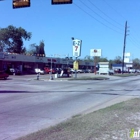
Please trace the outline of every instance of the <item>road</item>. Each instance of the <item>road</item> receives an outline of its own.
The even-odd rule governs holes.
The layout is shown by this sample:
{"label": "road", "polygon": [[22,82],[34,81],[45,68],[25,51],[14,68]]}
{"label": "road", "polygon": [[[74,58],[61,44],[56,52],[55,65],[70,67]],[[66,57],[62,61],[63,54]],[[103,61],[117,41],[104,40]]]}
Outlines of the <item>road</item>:
{"label": "road", "polygon": [[82,113],[87,113],[96,110],[121,101],[136,97],[139,97],[140,90],[139,86],[140,82],[140,76],[136,76],[124,78],[112,78],[108,80],[99,80],[91,81],[87,80],[83,81],[75,80],[76,81],[59,80],[55,80],[49,81],[47,76],[43,75],[45,76],[41,76],[41,80],[35,80],[34,76],[12,76],[7,80],[0,80],[0,140],[12,140],[19,137],[39,130],[43,128],[46,128],[52,125],[54,125],[67,119],[74,115]]}

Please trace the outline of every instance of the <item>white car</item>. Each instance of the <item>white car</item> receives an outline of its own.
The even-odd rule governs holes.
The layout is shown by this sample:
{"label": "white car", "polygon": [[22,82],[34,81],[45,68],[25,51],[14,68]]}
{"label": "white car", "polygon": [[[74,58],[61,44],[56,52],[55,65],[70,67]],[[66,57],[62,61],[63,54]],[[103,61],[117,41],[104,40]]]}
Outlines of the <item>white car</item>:
{"label": "white car", "polygon": [[[77,73],[81,73],[84,72],[80,69],[76,70]],[[70,72],[75,73],[75,70],[73,69],[71,69]]]}
{"label": "white car", "polygon": [[36,68],[35,70],[35,74],[36,73],[44,74],[44,70],[42,70],[38,68]]}

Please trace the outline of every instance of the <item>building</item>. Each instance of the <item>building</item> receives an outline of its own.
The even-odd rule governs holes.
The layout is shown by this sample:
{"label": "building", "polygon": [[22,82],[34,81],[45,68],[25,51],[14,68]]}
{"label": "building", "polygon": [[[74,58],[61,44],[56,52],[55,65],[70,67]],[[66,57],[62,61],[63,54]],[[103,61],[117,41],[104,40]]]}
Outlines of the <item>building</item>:
{"label": "building", "polygon": [[[17,68],[23,72],[25,72],[25,73],[35,69],[36,68],[44,69],[44,67],[55,68],[64,68],[69,67],[73,68],[73,62],[76,60],[65,58],[48,57],[43,57],[35,56],[20,54],[12,53],[0,52],[0,70],[6,70],[10,68]],[[95,66],[93,66],[93,62],[87,62],[80,60],[78,60],[79,64],[79,69],[82,69],[87,68],[91,69]]]}

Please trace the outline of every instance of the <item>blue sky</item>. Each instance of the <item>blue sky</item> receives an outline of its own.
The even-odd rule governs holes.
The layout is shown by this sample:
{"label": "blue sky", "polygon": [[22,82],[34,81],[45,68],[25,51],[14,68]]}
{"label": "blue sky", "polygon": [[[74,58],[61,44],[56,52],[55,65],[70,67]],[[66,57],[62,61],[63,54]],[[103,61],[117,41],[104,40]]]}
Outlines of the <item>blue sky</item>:
{"label": "blue sky", "polygon": [[27,8],[12,9],[12,0],[6,0],[4,1],[0,1],[0,6],[1,14],[0,18],[1,20],[0,24],[0,28],[4,28],[10,25],[17,27],[22,27],[27,31],[32,33],[32,37],[30,41],[24,41],[24,45],[28,49],[31,44],[35,43],[38,45],[41,40],[44,40],[45,46],[45,51],[48,56],[51,55],[58,54],[62,56],[69,54],[69,56],[72,56],[72,42],[71,37],[82,40],[82,44],[81,57],[79,58],[83,58],[87,55],[90,55],[90,49],[102,49],[102,57],[106,57],[109,59],[113,59],[117,56],[122,56],[123,49],[124,33],[125,22],[128,21],[128,28],[126,46],[126,52],[131,52],[131,59],[136,58],[140,58],[140,0],[73,0],[73,4],[57,5],[51,5],[51,0],[31,0],[31,7]]}

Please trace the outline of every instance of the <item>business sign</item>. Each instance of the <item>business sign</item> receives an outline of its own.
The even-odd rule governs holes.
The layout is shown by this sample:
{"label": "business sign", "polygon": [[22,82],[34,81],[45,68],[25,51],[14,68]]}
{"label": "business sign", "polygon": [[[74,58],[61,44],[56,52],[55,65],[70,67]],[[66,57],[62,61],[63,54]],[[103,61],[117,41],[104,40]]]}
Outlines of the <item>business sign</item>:
{"label": "business sign", "polygon": [[30,7],[30,0],[13,0],[13,9],[17,8],[26,7]]}
{"label": "business sign", "polygon": [[125,53],[124,56],[126,57],[130,57],[130,53]]}
{"label": "business sign", "polygon": [[79,66],[78,61],[74,61],[73,64],[73,68],[74,70],[78,70],[79,68]]}
{"label": "business sign", "polygon": [[74,41],[73,39],[73,55],[74,57],[78,57],[81,56],[81,52],[82,40],[75,39]]}
{"label": "business sign", "polygon": [[72,0],[52,0],[52,4],[72,4]]}
{"label": "business sign", "polygon": [[101,54],[101,49],[92,49],[90,50],[90,54],[91,58],[93,56],[99,56],[100,58]]}
{"label": "business sign", "polygon": [[130,59],[128,58],[124,58],[124,62],[127,63],[131,62],[130,61]]}

